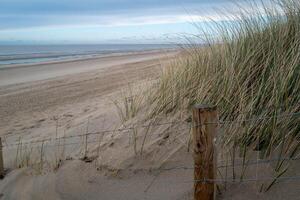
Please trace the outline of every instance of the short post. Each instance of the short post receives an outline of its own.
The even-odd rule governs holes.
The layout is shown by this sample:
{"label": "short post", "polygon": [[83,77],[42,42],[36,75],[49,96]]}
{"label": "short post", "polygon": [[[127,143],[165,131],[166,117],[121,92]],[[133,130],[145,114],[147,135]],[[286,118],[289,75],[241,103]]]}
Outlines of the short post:
{"label": "short post", "polygon": [[84,155],[84,159],[87,159],[87,155],[88,143],[88,134],[85,134],[85,146]]}
{"label": "short post", "polygon": [[43,158],[44,154],[44,144],[45,140],[42,140],[42,142],[40,154],[40,172],[42,172],[43,168],[43,163],[44,165],[43,161],[44,162]]}
{"label": "short post", "polygon": [[211,180],[215,178],[215,153],[214,148],[215,136],[217,131],[218,125],[218,117],[217,108],[214,106],[200,105],[196,105],[193,110],[193,126],[194,160],[194,200],[214,200],[216,192],[216,184]]}
{"label": "short post", "polygon": [[2,145],[2,139],[0,136],[0,177],[1,179],[4,178],[4,174],[5,176],[4,171],[3,156]]}
{"label": "short post", "polygon": [[84,155],[84,159],[87,159],[87,155],[88,151],[87,153],[88,149],[88,139],[89,129],[90,117],[88,117],[87,125],[86,129],[85,140],[85,146]]}

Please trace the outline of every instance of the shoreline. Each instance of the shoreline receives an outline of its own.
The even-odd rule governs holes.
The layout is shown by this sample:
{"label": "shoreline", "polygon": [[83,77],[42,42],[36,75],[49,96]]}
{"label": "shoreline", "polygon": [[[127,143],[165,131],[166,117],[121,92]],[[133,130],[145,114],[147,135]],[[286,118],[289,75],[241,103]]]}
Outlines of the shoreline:
{"label": "shoreline", "polygon": [[164,57],[173,56],[180,52],[179,50],[166,51],[166,50],[147,51],[137,52],[133,53],[131,52],[124,54],[113,55],[94,58],[83,59],[66,61],[41,63],[4,68],[0,70],[0,88],[6,86],[35,81],[45,80],[62,76],[78,74],[95,70],[101,70],[115,66],[122,65],[150,60],[163,58]]}
{"label": "shoreline", "polygon": [[[74,56],[73,58],[69,58],[45,61],[28,63],[16,64],[14,64],[0,65],[0,71],[5,70],[34,66],[40,65],[57,64],[67,63],[81,61],[97,59],[104,58],[111,58],[119,56],[136,55],[140,55],[150,53],[162,53],[177,52],[181,50],[175,48],[171,48],[169,49],[158,49],[148,50],[132,51],[122,52],[106,53],[95,55],[97,54],[85,54],[84,56],[77,58],[79,57]],[[43,58],[47,59],[47,56]],[[35,58],[38,59],[42,59],[40,58]],[[80,56],[82,55],[77,55]],[[31,59],[33,58],[28,58]]]}

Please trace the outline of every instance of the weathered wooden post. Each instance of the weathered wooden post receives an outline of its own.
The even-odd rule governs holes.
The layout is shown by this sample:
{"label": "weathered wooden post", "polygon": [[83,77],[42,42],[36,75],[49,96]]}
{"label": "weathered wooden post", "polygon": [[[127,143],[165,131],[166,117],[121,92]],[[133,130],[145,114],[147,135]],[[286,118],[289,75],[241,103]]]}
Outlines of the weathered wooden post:
{"label": "weathered wooden post", "polygon": [[0,136],[0,177],[1,179],[4,178],[4,174],[5,176],[4,171],[3,156],[2,145],[2,139]]}
{"label": "weathered wooden post", "polygon": [[211,179],[215,179],[215,152],[214,148],[215,136],[217,131],[218,125],[218,115],[217,110],[215,106],[201,105],[196,105],[193,110],[193,131],[194,153],[194,200],[215,200],[216,183]]}
{"label": "weathered wooden post", "polygon": [[44,144],[45,140],[42,140],[42,142],[40,154],[40,174],[43,170],[43,163],[44,165],[43,161],[44,162],[43,158],[44,154]]}
{"label": "weathered wooden post", "polygon": [[85,146],[84,155],[84,159],[87,159],[88,158],[87,153],[88,155],[88,139],[89,129],[90,117],[88,117],[87,125],[86,129],[85,140]]}

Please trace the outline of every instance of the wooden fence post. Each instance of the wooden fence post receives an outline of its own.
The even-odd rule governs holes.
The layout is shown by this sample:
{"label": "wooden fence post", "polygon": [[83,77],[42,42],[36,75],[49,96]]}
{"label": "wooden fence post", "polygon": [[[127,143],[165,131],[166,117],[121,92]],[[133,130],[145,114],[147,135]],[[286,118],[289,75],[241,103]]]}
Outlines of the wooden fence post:
{"label": "wooden fence post", "polygon": [[87,153],[88,149],[88,139],[89,129],[90,117],[88,117],[87,125],[86,129],[85,140],[85,145],[84,154],[84,158],[83,159],[85,160],[89,157],[87,155],[88,151]]}
{"label": "wooden fence post", "polygon": [[4,174],[5,176],[4,171],[3,156],[2,145],[2,139],[0,136],[0,177],[1,179],[4,178]]}
{"label": "wooden fence post", "polygon": [[216,192],[216,184],[210,179],[215,179],[216,175],[215,168],[215,153],[214,148],[215,136],[217,131],[218,125],[218,115],[217,110],[215,106],[200,105],[196,105],[193,110],[193,132],[194,154],[194,200],[214,200]]}

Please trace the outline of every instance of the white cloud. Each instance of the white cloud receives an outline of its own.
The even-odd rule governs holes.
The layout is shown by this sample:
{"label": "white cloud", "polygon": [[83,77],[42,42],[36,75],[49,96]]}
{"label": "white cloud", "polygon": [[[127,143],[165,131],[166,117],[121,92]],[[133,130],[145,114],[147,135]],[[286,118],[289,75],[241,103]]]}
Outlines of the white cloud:
{"label": "white cloud", "polygon": [[[98,27],[112,27],[135,26],[152,25],[169,24],[173,24],[195,22],[205,22],[212,21],[229,20],[234,18],[234,16],[226,15],[195,15],[197,14],[192,15],[186,14],[177,15],[167,15],[145,16],[91,16],[56,16],[49,19],[44,16],[34,16],[42,21],[47,21],[47,24],[37,26],[33,25],[25,27],[15,28],[8,28],[0,30],[0,31],[25,30],[39,29],[60,28],[70,28],[85,27],[89,28]],[[26,16],[23,17],[26,19]]]}
{"label": "white cloud", "polygon": [[[151,25],[168,24],[189,23],[187,22],[195,23],[215,21],[219,21],[234,20],[240,17],[240,8],[236,5],[229,7],[217,10],[211,9],[205,10],[201,10],[187,11],[179,13],[177,12],[165,14],[160,14],[156,12],[152,14],[148,13],[143,14],[139,13],[135,14],[127,13],[128,14],[110,15],[27,15],[5,16],[6,21],[10,21],[7,19],[22,19],[23,23],[28,23],[23,26],[17,27],[9,27],[5,28],[5,26],[0,29],[1,32],[5,31],[20,30],[36,30],[53,28],[54,29],[60,28],[95,27],[113,27],[134,26]],[[263,10],[260,8],[251,9],[248,5],[243,7],[248,13],[248,15],[252,15]],[[0,22],[1,20],[1,14],[0,16]]]}

